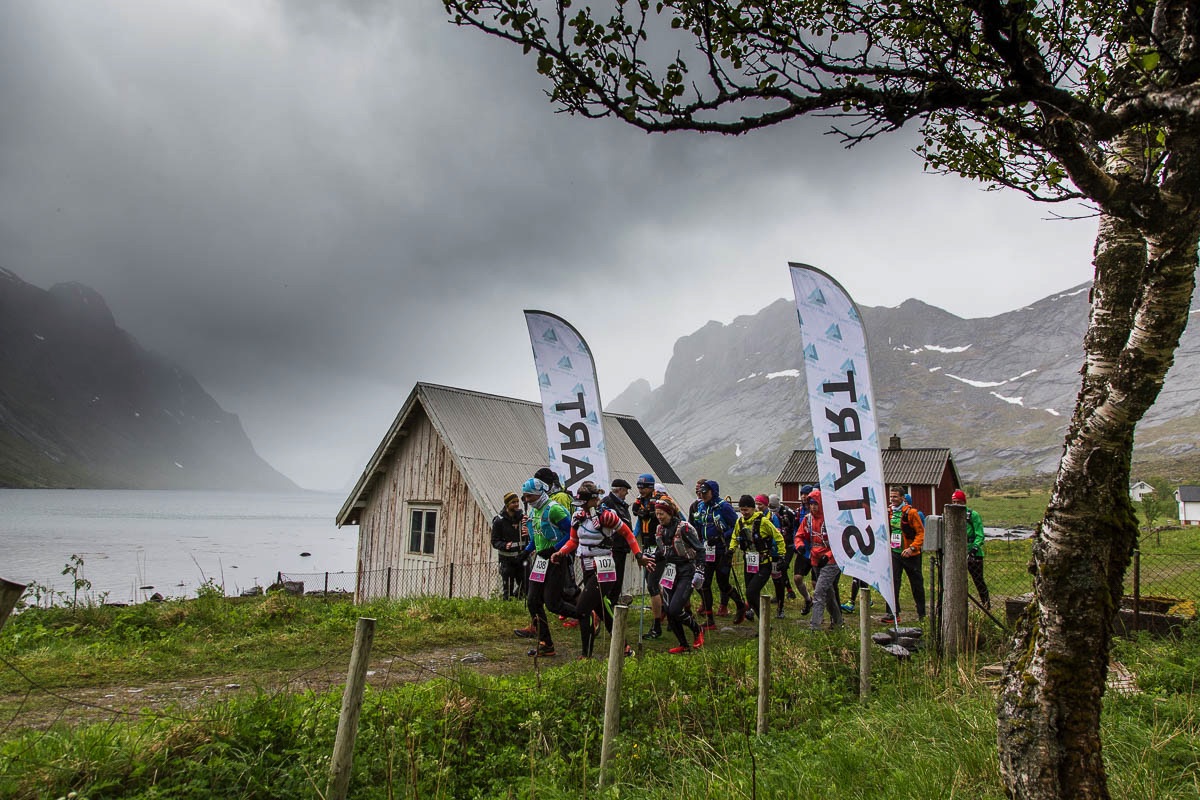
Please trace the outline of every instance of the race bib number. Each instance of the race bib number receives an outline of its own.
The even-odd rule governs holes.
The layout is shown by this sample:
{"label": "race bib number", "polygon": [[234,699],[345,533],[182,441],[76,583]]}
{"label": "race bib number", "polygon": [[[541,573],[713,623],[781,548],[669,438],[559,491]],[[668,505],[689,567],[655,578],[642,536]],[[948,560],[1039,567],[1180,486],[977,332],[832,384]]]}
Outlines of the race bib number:
{"label": "race bib number", "polygon": [[548,566],[548,560],[541,556],[537,556],[534,561],[531,570],[529,580],[533,582],[544,583]]}
{"label": "race bib number", "polygon": [[744,554],[745,562],[746,573],[756,574],[759,570],[760,562],[760,555],[756,552],[748,552]]}
{"label": "race bib number", "polygon": [[667,564],[660,579],[660,586],[669,589],[673,589],[676,576],[676,564]]}
{"label": "race bib number", "polygon": [[716,545],[708,544],[705,547],[705,562],[711,563],[716,561],[717,553],[717,549]]}
{"label": "race bib number", "polygon": [[890,535],[890,544],[893,549],[903,549],[903,541],[902,532],[894,531]]}
{"label": "race bib number", "polygon": [[603,583],[615,582],[617,577],[615,559],[612,555],[595,556],[595,568],[598,582]]}

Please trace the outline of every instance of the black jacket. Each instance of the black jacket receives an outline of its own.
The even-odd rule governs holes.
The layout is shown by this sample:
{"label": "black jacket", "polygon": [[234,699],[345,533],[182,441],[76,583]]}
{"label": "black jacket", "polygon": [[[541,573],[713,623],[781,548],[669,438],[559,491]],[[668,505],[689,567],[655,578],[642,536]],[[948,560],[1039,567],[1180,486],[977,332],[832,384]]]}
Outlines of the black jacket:
{"label": "black jacket", "polygon": [[[493,518],[491,539],[492,547],[498,550],[501,558],[520,558],[524,555],[523,551],[527,540],[525,536],[520,516],[513,518],[502,511]],[[511,549],[506,544],[510,542],[516,543]]]}
{"label": "black jacket", "polygon": [[[601,507],[613,510],[632,531],[633,525],[631,512],[627,502],[611,492],[601,500]],[[630,552],[629,544],[622,537],[614,537],[613,548],[614,552]]]}

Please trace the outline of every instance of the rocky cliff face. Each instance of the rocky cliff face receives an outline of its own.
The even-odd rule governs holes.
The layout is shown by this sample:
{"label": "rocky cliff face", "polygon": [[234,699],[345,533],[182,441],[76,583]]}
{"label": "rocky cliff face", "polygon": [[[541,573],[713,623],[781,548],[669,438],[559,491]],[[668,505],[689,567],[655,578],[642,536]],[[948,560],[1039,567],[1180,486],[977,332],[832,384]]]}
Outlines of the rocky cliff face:
{"label": "rocky cliff face", "polygon": [[9,271],[0,269],[0,486],[19,487],[250,489],[296,489],[295,485],[257,456],[236,415],[225,412],[190,375],[164,358],[141,348],[116,322],[101,295],[79,283],[58,284],[47,291],[26,283]]}
{"label": "rocky cliff face", "polygon": [[[1079,387],[1083,338],[1089,314],[1089,283],[992,318],[963,319],[914,299],[893,308],[863,307],[881,434],[900,434],[905,446],[950,446],[964,480],[987,480],[1055,471]],[[609,410],[636,414],[686,481],[702,475],[728,479],[735,489],[744,481],[774,480],[792,449],[813,447],[799,332],[793,302],[780,299],[755,315],[739,317],[727,326],[712,322],[677,342],[662,386],[650,391],[645,381],[638,381],[609,404]],[[1135,458],[1178,457],[1197,452],[1200,419],[1195,400],[1200,397],[1200,331],[1188,328],[1158,402],[1139,427]]]}

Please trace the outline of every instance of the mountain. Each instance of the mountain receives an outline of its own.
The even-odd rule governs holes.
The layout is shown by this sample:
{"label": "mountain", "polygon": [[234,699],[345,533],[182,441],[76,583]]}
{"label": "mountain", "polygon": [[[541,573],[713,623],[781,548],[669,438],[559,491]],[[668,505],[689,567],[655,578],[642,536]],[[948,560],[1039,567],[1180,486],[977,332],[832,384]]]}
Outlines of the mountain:
{"label": "mountain", "polygon": [[235,415],[225,412],[194,378],[164,358],[144,349],[118,325],[101,295],[80,283],[57,284],[47,291],[28,284],[10,271],[0,269],[0,487],[50,488],[229,489],[292,490],[298,487],[258,456]]}
{"label": "mountain", "polygon": [[[881,439],[896,433],[908,447],[950,447],[963,480],[987,481],[1055,472],[1079,387],[1088,314],[1090,282],[994,318],[964,319],[913,298],[896,307],[863,307]],[[662,385],[652,390],[645,380],[636,381],[608,405],[608,411],[636,414],[685,481],[704,476],[725,480],[733,491],[773,483],[792,449],[813,447],[799,330],[793,302],[781,299],[754,315],[738,317],[726,326],[713,321],[677,341]],[[1200,329],[1186,331],[1159,399],[1138,428],[1134,460],[1199,459]]]}

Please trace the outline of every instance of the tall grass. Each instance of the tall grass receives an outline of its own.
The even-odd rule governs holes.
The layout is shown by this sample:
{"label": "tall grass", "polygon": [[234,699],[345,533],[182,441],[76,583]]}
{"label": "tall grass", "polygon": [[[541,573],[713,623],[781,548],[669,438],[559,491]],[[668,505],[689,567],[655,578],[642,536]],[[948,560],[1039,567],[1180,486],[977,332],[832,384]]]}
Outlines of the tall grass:
{"label": "tall grass", "polygon": [[[785,625],[775,632],[769,734],[755,736],[755,642],[742,640],[682,657],[655,653],[625,663],[621,726],[609,789],[596,790],[605,669],[601,661],[571,662],[520,674],[485,676],[462,669],[439,679],[367,693],[361,718],[350,792],[354,798],[693,798],[825,797],[852,798],[1003,798],[997,766],[993,688],[979,677],[978,664],[998,658],[993,650],[942,665],[923,654],[903,663],[877,653],[870,700],[857,699],[857,640],[852,630],[812,636]],[[315,797],[324,788],[341,697],[335,692],[251,695],[131,721],[10,733],[0,746],[0,797],[60,797],[73,790],[89,798]],[[1115,796],[1145,798],[1196,797],[1200,730],[1195,691],[1200,667],[1200,635],[1192,628],[1178,640],[1139,639],[1117,643],[1117,656],[1140,676],[1141,696],[1108,695],[1104,717],[1105,755]],[[460,602],[440,607],[468,615],[470,603]]]}

